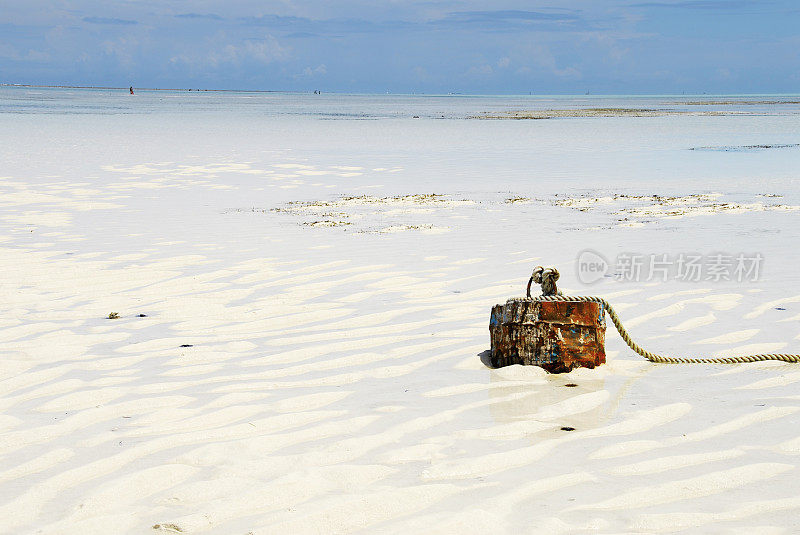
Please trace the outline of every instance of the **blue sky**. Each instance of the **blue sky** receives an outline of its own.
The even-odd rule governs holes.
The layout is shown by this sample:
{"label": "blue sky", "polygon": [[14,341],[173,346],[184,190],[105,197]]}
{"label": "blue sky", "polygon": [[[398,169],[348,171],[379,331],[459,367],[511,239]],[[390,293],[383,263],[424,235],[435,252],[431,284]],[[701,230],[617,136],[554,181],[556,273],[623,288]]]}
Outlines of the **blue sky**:
{"label": "blue sky", "polygon": [[150,0],[0,0],[0,82],[15,83],[290,90],[365,92],[484,93],[719,93],[800,92],[800,4],[797,0],[561,1],[548,2],[447,0],[410,1],[326,0],[293,1]]}

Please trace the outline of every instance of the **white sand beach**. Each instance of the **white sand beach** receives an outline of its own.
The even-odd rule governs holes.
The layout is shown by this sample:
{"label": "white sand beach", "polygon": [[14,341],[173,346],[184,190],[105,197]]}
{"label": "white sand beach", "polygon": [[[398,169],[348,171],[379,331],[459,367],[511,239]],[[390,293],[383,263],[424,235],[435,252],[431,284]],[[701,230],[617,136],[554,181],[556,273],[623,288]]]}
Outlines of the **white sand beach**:
{"label": "white sand beach", "polygon": [[[566,294],[601,295],[613,303],[636,341],[653,351],[676,356],[800,352],[800,193],[800,105],[731,105],[728,115],[566,116],[543,120],[474,120],[467,117],[524,110],[520,102],[445,99],[283,95],[195,95],[141,92],[115,109],[117,97],[100,92],[0,88],[2,99],[46,103],[47,113],[29,109],[3,113],[0,183],[0,532],[53,534],[166,533],[250,534],[417,533],[793,533],[800,529],[800,365],[776,362],[730,365],[655,365],[632,353],[608,323],[606,365],[553,376],[530,365],[492,369],[485,365],[490,307],[522,294],[534,265],[557,266],[560,287]],[[678,280],[671,276],[582,283],[575,268],[587,248],[612,261],[620,255],[762,255],[758,280]],[[575,102],[574,107],[675,108],[674,97],[645,103]],[[539,109],[563,109],[564,103],[541,102]]]}

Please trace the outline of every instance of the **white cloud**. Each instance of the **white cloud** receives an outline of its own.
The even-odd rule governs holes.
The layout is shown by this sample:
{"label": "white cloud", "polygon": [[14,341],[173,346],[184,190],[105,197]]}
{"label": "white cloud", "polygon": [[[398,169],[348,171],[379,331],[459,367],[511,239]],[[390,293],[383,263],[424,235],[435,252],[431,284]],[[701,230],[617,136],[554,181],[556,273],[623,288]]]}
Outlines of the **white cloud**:
{"label": "white cloud", "polygon": [[468,75],[487,76],[493,74],[494,71],[490,64],[482,64],[480,65],[476,65],[469,68],[467,72]]}
{"label": "white cloud", "polygon": [[0,43],[0,58],[16,60],[20,59],[20,53],[13,47],[4,43]]}
{"label": "white cloud", "polygon": [[726,68],[718,68],[717,70],[716,68],[716,73],[719,78],[725,79],[729,79],[733,76],[730,70]]}
{"label": "white cloud", "polygon": [[[548,72],[561,78],[582,79],[582,73],[576,68],[572,66],[567,66],[563,67],[559,66],[557,61],[551,50],[548,46],[536,43],[533,43],[524,48],[524,56],[533,67],[538,67],[538,69],[531,69]],[[517,69],[517,74],[522,74],[521,70]]]}
{"label": "white cloud", "polygon": [[106,55],[115,57],[119,65],[129,68],[134,65],[134,52],[138,51],[139,47],[139,41],[134,38],[121,37],[114,40],[106,40],[101,45],[103,51]]}
{"label": "white cloud", "polygon": [[275,37],[269,34],[260,39],[251,39],[238,43],[232,42],[225,32],[217,32],[201,46],[195,45],[190,52],[184,48],[183,51],[175,53],[170,57],[169,62],[174,65],[183,64],[196,68],[210,67],[215,68],[230,66],[238,67],[253,62],[264,64],[268,64],[291,59],[291,48],[281,45]]}
{"label": "white cloud", "polygon": [[578,79],[584,78],[581,71],[573,67],[567,67],[563,69],[556,69],[552,72],[556,75],[563,78]]}
{"label": "white cloud", "polygon": [[614,62],[621,62],[630,50],[618,44],[620,40],[614,35],[607,33],[602,33],[589,36],[589,40],[594,41],[600,48],[605,50],[606,53],[606,57]]}
{"label": "white cloud", "polygon": [[281,45],[273,35],[266,35],[263,39],[246,41],[241,45],[228,44],[218,49],[211,51],[208,56],[209,62],[214,66],[224,63],[240,64],[246,61],[251,60],[266,64],[287,59],[290,54],[290,49]]}
{"label": "white cloud", "polygon": [[50,61],[50,55],[46,52],[29,49],[26,53],[22,53],[12,46],[0,43],[0,59],[6,59],[10,60],[35,62]]}
{"label": "white cloud", "polygon": [[315,68],[312,69],[309,65],[302,71],[302,76],[309,77],[321,76],[327,74],[327,68],[324,64],[320,64]]}

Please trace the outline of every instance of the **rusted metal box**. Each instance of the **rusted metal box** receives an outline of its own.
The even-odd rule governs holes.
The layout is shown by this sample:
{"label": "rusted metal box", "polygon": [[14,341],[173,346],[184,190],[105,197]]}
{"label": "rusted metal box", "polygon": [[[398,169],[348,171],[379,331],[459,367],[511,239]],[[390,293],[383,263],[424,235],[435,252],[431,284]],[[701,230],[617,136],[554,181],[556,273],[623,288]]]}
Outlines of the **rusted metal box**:
{"label": "rusted metal box", "polygon": [[537,301],[529,299],[511,299],[504,305],[495,305],[492,309],[490,323],[491,347],[491,360],[495,368],[515,364],[539,366],[552,373],[567,372],[578,367],[593,368],[605,362],[604,338],[606,325],[603,304],[579,301]]}

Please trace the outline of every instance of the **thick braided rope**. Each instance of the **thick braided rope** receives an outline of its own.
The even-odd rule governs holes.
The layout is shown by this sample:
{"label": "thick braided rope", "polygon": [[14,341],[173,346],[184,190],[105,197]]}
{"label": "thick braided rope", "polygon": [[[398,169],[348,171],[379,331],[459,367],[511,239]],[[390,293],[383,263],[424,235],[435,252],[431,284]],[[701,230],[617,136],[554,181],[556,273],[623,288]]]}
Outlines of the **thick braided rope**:
{"label": "thick braided rope", "polygon": [[682,363],[718,363],[727,364],[773,360],[788,362],[800,362],[800,355],[794,354],[777,354],[773,353],[728,357],[697,357],[687,358],[662,356],[646,350],[634,342],[624,327],[615,310],[605,299],[595,296],[568,296],[557,294],[559,295],[530,297],[534,301],[570,301],[593,302],[602,304],[622,338],[631,349],[651,362],[675,364]]}
{"label": "thick braided rope", "polygon": [[[727,364],[773,360],[788,362],[800,362],[800,355],[794,354],[777,354],[773,353],[728,357],[694,357],[688,358],[662,356],[646,350],[633,341],[613,308],[605,299],[595,296],[565,296],[557,289],[555,284],[559,277],[558,269],[536,266],[528,283],[527,295],[529,299],[535,301],[569,301],[594,302],[602,305],[622,338],[631,349],[651,362],[675,364],[682,363],[718,363]],[[542,285],[543,295],[530,297],[530,288],[532,281]]]}

